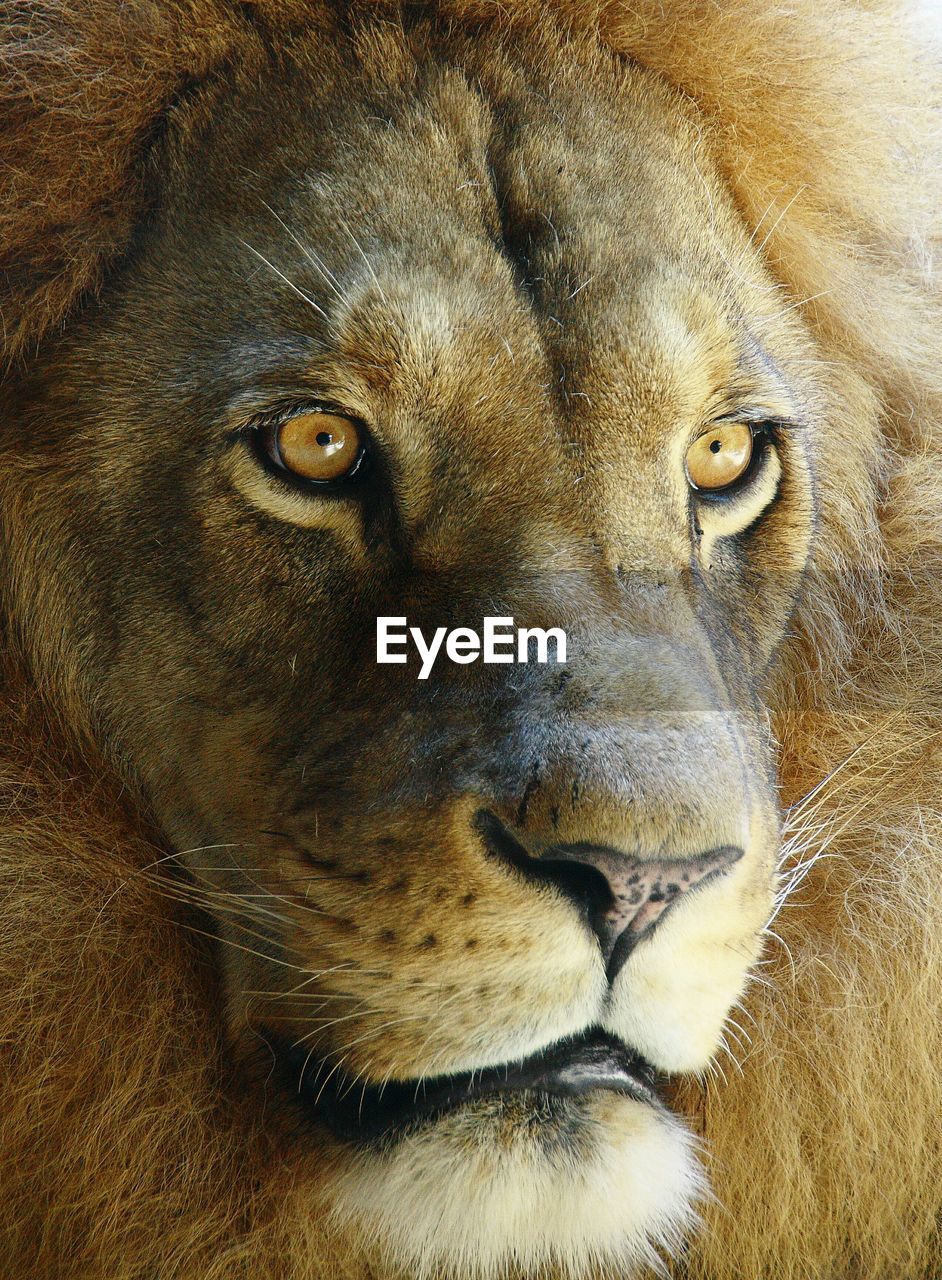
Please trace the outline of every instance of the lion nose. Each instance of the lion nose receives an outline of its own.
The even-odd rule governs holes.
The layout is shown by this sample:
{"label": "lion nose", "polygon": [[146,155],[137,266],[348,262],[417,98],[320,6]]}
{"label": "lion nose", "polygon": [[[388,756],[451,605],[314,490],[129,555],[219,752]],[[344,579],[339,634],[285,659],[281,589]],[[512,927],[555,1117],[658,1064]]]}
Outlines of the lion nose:
{"label": "lion nose", "polygon": [[729,868],[744,855],[739,846],[723,845],[692,856],[644,858],[612,847],[585,843],[557,844],[534,856],[495,814],[485,809],[477,813],[476,825],[490,854],[513,866],[533,883],[553,886],[580,909],[599,940],[609,982],[613,982],[636,944],[649,934],[670,908],[688,892]]}

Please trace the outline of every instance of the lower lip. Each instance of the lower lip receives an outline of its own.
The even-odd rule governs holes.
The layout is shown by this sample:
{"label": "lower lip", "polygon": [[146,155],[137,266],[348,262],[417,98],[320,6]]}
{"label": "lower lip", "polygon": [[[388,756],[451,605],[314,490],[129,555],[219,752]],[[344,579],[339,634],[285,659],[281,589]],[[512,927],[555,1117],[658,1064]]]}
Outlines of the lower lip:
{"label": "lower lip", "polygon": [[380,1087],[353,1082],[326,1060],[319,1060],[270,1032],[264,1035],[273,1052],[283,1087],[295,1095],[306,1114],[345,1141],[367,1145],[387,1141],[483,1099],[530,1093],[548,1098],[574,1098],[597,1092],[617,1093],[648,1106],[660,1108],[664,1105],[657,1093],[651,1068],[610,1035],[599,1030],[552,1046],[527,1059],[477,1072],[418,1081],[394,1081]]}

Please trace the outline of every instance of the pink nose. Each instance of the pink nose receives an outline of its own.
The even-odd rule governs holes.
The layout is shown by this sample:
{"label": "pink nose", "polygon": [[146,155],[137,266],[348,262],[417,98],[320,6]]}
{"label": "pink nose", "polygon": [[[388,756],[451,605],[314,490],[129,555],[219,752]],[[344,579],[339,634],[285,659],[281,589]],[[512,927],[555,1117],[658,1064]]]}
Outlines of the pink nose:
{"label": "pink nose", "polygon": [[534,857],[494,814],[484,809],[478,813],[476,823],[489,852],[507,862],[534,883],[554,886],[578,907],[599,939],[609,981],[613,981],[638,942],[649,934],[666,913],[682,896],[730,868],[744,855],[741,847],[725,845],[688,857],[655,857],[648,859],[607,846],[579,843],[555,845]]}
{"label": "pink nose", "polygon": [[598,902],[590,909],[589,920],[600,941],[609,981],[613,981],[636,944],[651,931],[664,915],[683,895],[732,866],[743,854],[742,848],[726,845],[691,857],[645,859],[607,847],[575,845],[552,850],[541,861],[552,875],[552,868],[577,865],[600,874],[608,888],[607,901]]}

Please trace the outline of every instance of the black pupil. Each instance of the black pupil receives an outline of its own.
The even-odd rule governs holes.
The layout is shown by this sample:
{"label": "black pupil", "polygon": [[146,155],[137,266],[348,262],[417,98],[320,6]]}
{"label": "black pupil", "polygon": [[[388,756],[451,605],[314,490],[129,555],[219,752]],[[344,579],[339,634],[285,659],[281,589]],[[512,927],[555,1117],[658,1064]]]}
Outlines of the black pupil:
{"label": "black pupil", "polygon": [[316,443],[324,448],[332,442],[332,434],[326,431],[319,431],[316,437]]}
{"label": "black pupil", "polygon": [[721,441],[716,439],[710,443],[710,448],[711,452],[715,454],[719,453],[722,447]]}

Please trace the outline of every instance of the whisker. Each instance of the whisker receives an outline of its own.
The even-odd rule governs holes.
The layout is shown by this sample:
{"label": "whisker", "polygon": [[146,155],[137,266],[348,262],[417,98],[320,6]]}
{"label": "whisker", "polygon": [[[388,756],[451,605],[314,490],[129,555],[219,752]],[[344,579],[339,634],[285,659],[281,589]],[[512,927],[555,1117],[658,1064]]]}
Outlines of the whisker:
{"label": "whisker", "polygon": [[[756,253],[761,254],[769,240],[795,202],[807,188],[807,184],[801,184],[778,215],[774,223],[770,226],[761,242],[756,248]],[[771,203],[757,225],[753,233],[753,242],[759,226],[771,207]]]}
{"label": "whisker", "polygon": [[179,926],[189,932],[223,944],[251,955],[270,963],[286,967],[298,972],[304,972],[303,967],[271,955],[266,954],[236,942],[232,939],[220,937],[216,934],[198,928],[184,921],[180,921]]}
{"label": "whisker", "polygon": [[329,317],[319,304],[290,280],[279,268],[272,263],[262,254],[247,242],[240,239],[240,243],[258,258],[280,279],[296,294],[301,298],[320,315],[329,322]]}
{"label": "whisker", "polygon": [[828,296],[835,291],[832,289],[827,289],[793,302],[779,311],[779,315],[784,315],[792,310],[800,308],[820,298]]}
{"label": "whisker", "polygon": [[[324,1090],[332,1077],[342,1065],[351,1048],[374,1037],[382,1030],[411,1021],[420,1020],[416,1018],[404,1017],[380,1025],[373,1029],[367,1034],[357,1038],[333,1052],[340,1054],[341,1056],[331,1069],[321,1086],[315,1099],[315,1106],[319,1102]],[[300,1079],[301,1080],[316,1049],[312,1047],[305,1060]]]}
{"label": "whisker", "polygon": [[310,264],[314,267],[336,295],[340,301],[345,301],[345,294],[341,291],[337,279],[313,250],[306,246],[272,207],[262,200],[262,204],[266,209],[277,221],[301,251]]}
{"label": "whisker", "polygon": [[382,288],[380,281],[373,265],[348,225],[342,217],[337,215],[338,222],[349,237],[365,264],[375,284],[380,297],[384,304],[388,306],[389,302]]}

